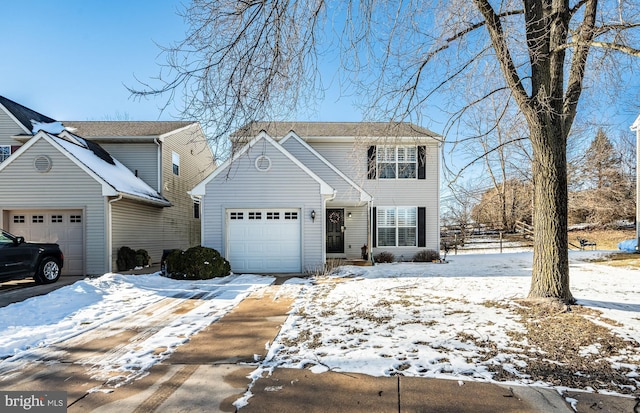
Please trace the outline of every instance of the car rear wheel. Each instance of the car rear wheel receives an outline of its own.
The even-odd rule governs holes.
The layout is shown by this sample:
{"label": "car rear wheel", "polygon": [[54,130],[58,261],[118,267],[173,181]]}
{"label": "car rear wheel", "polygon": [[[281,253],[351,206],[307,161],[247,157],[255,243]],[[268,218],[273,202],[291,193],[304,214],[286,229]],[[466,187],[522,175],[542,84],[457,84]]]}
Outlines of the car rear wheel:
{"label": "car rear wheel", "polygon": [[35,278],[36,282],[42,284],[46,284],[56,282],[59,278],[61,274],[61,269],[60,264],[55,258],[49,257],[45,257],[42,261],[38,270],[34,278]]}

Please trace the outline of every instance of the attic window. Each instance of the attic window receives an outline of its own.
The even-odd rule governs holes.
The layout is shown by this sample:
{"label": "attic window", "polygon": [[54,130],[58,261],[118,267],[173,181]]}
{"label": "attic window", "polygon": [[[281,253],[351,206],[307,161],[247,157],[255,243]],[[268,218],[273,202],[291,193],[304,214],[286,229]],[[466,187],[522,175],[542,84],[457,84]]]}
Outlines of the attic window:
{"label": "attic window", "polygon": [[34,160],[34,167],[38,172],[43,173],[50,171],[52,164],[51,160],[48,156],[44,155],[38,155]]}
{"label": "attic window", "polygon": [[271,167],[271,162],[270,158],[264,155],[261,155],[256,158],[255,162],[255,166],[258,171],[268,171]]}

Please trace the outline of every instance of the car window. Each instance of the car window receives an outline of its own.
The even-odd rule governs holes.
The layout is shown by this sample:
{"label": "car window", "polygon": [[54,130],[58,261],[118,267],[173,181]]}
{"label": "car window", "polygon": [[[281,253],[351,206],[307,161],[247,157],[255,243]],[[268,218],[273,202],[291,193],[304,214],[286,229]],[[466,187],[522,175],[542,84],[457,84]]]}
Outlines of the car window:
{"label": "car window", "polygon": [[2,232],[0,232],[0,246],[4,246],[13,243],[13,239],[9,237],[6,233]]}

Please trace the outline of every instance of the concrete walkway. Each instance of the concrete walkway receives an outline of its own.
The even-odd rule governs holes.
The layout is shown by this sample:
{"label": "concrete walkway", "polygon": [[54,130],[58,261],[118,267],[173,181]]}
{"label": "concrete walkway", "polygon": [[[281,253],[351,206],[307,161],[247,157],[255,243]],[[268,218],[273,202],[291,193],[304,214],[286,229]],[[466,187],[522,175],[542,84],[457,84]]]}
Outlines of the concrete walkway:
{"label": "concrete walkway", "polygon": [[[98,354],[117,351],[124,342],[135,340],[136,334],[143,334],[144,326],[140,326],[141,332],[121,331],[104,339],[74,340],[59,345],[67,355],[61,363],[50,364],[36,363],[1,381],[1,390],[63,390],[68,392],[69,412],[145,412],[237,412],[233,403],[243,397],[249,387],[251,396],[239,411],[243,413],[264,412],[292,413],[307,412],[413,412],[417,413],[438,412],[522,412],[634,412],[635,399],[571,392],[567,396],[577,400],[575,411],[556,390],[521,386],[507,386],[469,381],[443,380],[406,377],[373,377],[359,374],[328,372],[320,374],[298,369],[277,369],[270,375],[253,379],[260,360],[266,356],[268,344],[273,341],[285,320],[293,302],[292,295],[281,294],[280,286],[274,285],[255,292],[243,301],[232,311],[191,338],[189,342],[181,346],[167,359],[151,368],[146,376],[129,380],[118,377],[97,379],[81,362]],[[198,305],[194,302],[172,303],[172,312],[185,310],[184,306]]]}

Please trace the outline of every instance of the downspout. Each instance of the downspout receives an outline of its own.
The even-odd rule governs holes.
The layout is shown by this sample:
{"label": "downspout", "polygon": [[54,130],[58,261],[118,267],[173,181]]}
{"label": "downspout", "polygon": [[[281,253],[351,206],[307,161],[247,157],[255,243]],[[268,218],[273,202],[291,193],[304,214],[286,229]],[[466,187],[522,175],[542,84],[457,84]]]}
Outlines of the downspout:
{"label": "downspout", "polygon": [[113,261],[112,228],[112,204],[118,201],[122,200],[123,197],[121,193],[117,198],[108,201],[107,232],[107,255],[108,259],[107,268],[107,272],[113,272],[113,267],[112,265]]}
{"label": "downspout", "polygon": [[373,198],[367,202],[367,233],[367,239],[369,259],[372,265],[376,265],[373,258],[373,240],[372,236],[375,229],[371,227],[373,226],[372,212]]}
{"label": "downspout", "polygon": [[199,243],[200,246],[204,246],[203,240],[204,238],[204,219],[203,214],[204,216],[203,198],[202,196],[198,196],[192,195],[190,191],[187,193],[195,204],[196,200],[199,204],[200,212],[200,231],[201,231]]}
{"label": "downspout", "polygon": [[162,185],[162,169],[161,171],[162,166],[161,147],[161,143],[158,138],[154,138],[154,144],[155,142],[158,148],[157,155],[157,191],[161,194],[163,194]]}

